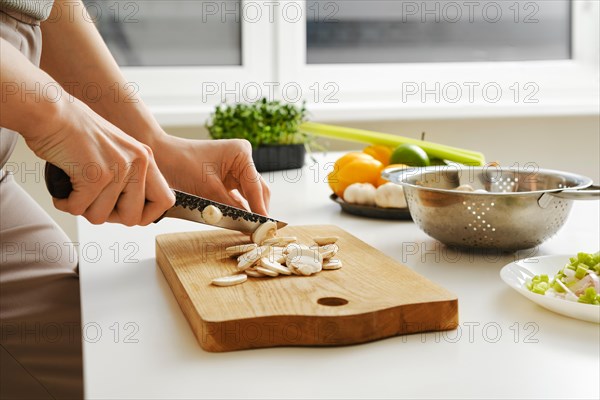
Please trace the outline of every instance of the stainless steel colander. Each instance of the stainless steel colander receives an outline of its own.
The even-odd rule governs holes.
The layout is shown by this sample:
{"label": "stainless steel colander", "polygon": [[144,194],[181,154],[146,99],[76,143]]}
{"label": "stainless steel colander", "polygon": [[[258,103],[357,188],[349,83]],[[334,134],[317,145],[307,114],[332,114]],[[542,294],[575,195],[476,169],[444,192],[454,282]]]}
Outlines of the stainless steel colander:
{"label": "stainless steel colander", "polygon": [[[541,169],[529,170],[494,167],[471,167],[453,165],[434,167],[384,170],[382,177],[403,186],[410,212],[414,221],[424,232],[447,245],[458,247],[498,249],[504,251],[513,251],[537,246],[555,234],[563,225],[569,213],[574,199],[600,199],[600,192],[590,178],[565,172]],[[476,190],[486,190],[479,192],[469,192],[454,190],[461,185],[469,185]]]}

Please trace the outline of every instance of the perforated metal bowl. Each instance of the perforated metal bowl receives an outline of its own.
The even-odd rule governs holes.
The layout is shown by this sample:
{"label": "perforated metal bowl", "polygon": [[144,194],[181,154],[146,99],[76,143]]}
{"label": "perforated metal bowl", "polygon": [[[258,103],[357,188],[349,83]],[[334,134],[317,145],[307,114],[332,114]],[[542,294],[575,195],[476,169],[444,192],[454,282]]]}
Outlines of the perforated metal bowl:
{"label": "perforated metal bowl", "polygon": [[[562,227],[570,211],[573,199],[600,199],[600,192],[591,179],[583,176],[559,171],[539,169],[535,170],[523,170],[495,167],[470,167],[454,165],[450,166],[384,170],[382,177],[403,186],[409,209],[415,223],[427,234],[449,246],[468,248],[487,248],[510,251],[534,247],[544,242]],[[470,185],[474,190],[482,189],[488,192],[469,192],[454,190],[461,185]]]}

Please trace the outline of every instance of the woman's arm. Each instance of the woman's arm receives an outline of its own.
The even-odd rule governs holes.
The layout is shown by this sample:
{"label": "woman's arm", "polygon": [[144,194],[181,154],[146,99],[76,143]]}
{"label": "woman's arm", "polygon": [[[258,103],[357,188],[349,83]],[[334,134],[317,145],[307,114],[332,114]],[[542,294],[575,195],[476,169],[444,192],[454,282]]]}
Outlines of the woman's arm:
{"label": "woman's arm", "polygon": [[[54,88],[62,91],[58,84],[47,74],[32,64],[29,60],[7,41],[0,37],[0,76],[1,84],[0,91],[1,99],[0,126],[19,132],[26,138],[36,135],[36,128],[43,124],[50,125],[61,115],[65,106],[64,98],[55,95],[58,91],[49,89]],[[41,90],[45,87],[49,90]]]}
{"label": "woman's arm", "polygon": [[[171,187],[239,207],[249,206],[252,211],[266,215],[270,196],[269,189],[254,167],[249,143],[237,140],[227,141],[210,141],[188,140],[170,136],[165,133],[139,96],[125,90],[128,84],[111,54],[91,20],[81,0],[56,0],[50,18],[41,24],[43,37],[42,67],[76,97],[80,99],[97,113],[125,132],[153,149],[157,164]],[[85,87],[97,86],[101,95],[86,99]]]}
{"label": "woman's arm", "polygon": [[147,107],[127,82],[110,52],[94,25],[81,0],[56,0],[49,19],[41,23],[43,41],[41,67],[73,95],[85,103],[98,114],[136,139],[152,147],[157,138],[165,134]]}
{"label": "woman's arm", "polygon": [[148,224],[155,220],[174,203],[174,196],[160,172],[149,148],[129,136],[105,120],[80,101],[66,94],[58,83],[32,63],[7,41],[0,38],[0,126],[17,131],[23,136],[28,146],[41,158],[61,167],[71,178],[73,191],[67,199],[54,199],[55,206],[60,210],[85,217],[93,223],[118,222],[128,225]]}

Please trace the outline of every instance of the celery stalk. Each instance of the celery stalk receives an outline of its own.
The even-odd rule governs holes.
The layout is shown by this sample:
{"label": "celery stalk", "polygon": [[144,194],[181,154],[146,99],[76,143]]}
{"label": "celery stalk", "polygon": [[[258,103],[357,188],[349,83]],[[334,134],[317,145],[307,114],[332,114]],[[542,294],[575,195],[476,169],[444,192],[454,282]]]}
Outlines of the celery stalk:
{"label": "celery stalk", "polygon": [[579,264],[576,269],[575,276],[577,279],[581,279],[586,275],[587,271],[586,265],[585,267],[584,264]]}
{"label": "celery stalk", "polygon": [[395,147],[402,144],[414,144],[422,148],[427,154],[433,158],[439,158],[464,164],[477,166],[485,164],[485,158],[482,153],[439,144],[395,135],[364,130],[309,122],[306,122],[299,126],[302,132],[318,136],[328,137],[338,139]]}
{"label": "celery stalk", "polygon": [[600,305],[600,296],[593,287],[590,287],[585,290],[584,294],[583,294],[579,297],[578,302],[588,304],[596,305]]}

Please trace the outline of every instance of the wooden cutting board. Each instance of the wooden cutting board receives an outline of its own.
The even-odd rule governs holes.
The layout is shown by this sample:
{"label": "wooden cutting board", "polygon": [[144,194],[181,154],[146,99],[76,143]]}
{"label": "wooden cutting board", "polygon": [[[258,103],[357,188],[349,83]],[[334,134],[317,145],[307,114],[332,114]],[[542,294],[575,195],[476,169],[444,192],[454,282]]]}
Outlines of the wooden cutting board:
{"label": "wooden cutting board", "polygon": [[279,236],[297,236],[300,242],[311,245],[314,236],[340,236],[338,256],[344,267],[338,270],[325,270],[313,276],[290,276],[271,278],[250,278],[243,284],[227,287],[211,286],[211,279],[236,273],[236,260],[225,255],[225,247],[248,242],[248,237],[232,231],[218,230],[159,235],[156,239],[156,253],[157,261],[202,348],[212,352],[279,346],[315,346],[355,344],[402,334],[453,329],[458,325],[458,301],[456,296],[387,256],[336,226],[318,225],[286,227],[280,231]]}

